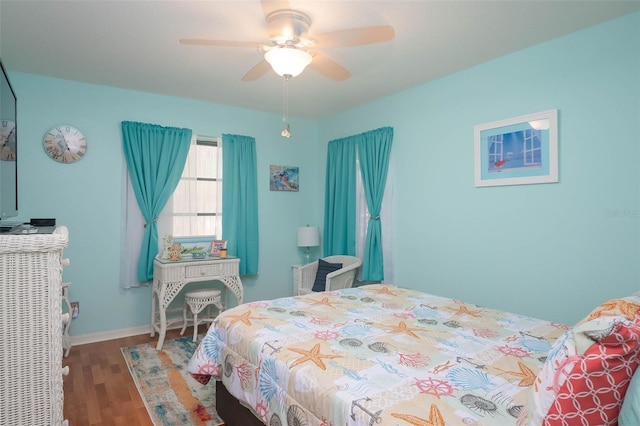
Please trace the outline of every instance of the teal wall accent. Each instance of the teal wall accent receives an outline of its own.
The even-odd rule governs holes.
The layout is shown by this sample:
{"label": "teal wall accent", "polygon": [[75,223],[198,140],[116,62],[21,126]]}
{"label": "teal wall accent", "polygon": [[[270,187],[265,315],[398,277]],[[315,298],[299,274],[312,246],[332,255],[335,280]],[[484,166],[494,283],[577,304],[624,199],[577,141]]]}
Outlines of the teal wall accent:
{"label": "teal wall accent", "polygon": [[[395,174],[394,222],[395,282],[399,285],[542,318],[573,324],[587,314],[595,305],[611,298],[629,295],[640,288],[640,16],[639,12],[550,42],[544,43],[320,121],[320,140],[326,141],[384,126],[395,127],[393,154]],[[559,183],[551,184],[474,188],[474,125],[551,109],[559,109]]]}
{"label": "teal wall accent", "polygon": [[[76,336],[149,324],[150,288],[119,289],[121,191],[124,161],[121,146],[120,121],[127,120],[188,128],[205,135],[240,134],[256,137],[259,181],[260,273],[243,279],[247,301],[291,295],[291,265],[299,262],[300,254],[295,245],[295,228],[307,224],[322,226],[326,142],[384,126],[394,126],[393,167],[395,171],[394,236],[396,284],[559,322],[574,323],[599,302],[640,290],[640,12],[515,53],[395,95],[321,120],[292,119],[293,139],[281,139],[280,115],[8,71],[18,96],[19,138],[20,219],[54,217],[70,229],[70,244],[66,254],[71,260],[64,279],[72,281],[72,299],[81,301],[81,312],[71,331]],[[558,108],[560,183],[554,184],[476,188],[473,184],[473,125]],[[50,127],[64,122],[82,129],[89,141],[87,156],[77,164],[65,165],[49,160],[42,147],[42,137]],[[271,192],[268,188],[268,165],[300,166],[300,192]]]}
{"label": "teal wall accent", "polygon": [[[72,282],[71,299],[80,301],[80,315],[73,325],[72,334],[76,336],[139,326],[150,323],[150,287],[122,290],[119,285],[121,196],[124,162],[120,122],[125,120],[188,128],[199,134],[219,136],[223,133],[241,134],[255,137],[258,162],[260,249],[259,275],[242,277],[247,301],[291,295],[291,265],[299,263],[300,255],[296,246],[296,228],[308,223],[320,225],[322,213],[318,208],[323,183],[316,179],[323,164],[318,163],[317,121],[291,117],[292,138],[287,140],[280,136],[282,123],[280,115],[151,94],[14,72],[10,72],[10,80],[18,96],[19,144],[18,150],[20,221],[35,217],[56,217],[57,223],[69,227],[70,243],[64,255],[72,261],[64,273],[64,279]],[[70,124],[82,130],[88,141],[87,155],[75,164],[60,164],[50,159],[44,151],[42,141],[45,132],[56,124]],[[269,168],[270,164],[300,167],[300,190],[296,192],[269,192]]]}

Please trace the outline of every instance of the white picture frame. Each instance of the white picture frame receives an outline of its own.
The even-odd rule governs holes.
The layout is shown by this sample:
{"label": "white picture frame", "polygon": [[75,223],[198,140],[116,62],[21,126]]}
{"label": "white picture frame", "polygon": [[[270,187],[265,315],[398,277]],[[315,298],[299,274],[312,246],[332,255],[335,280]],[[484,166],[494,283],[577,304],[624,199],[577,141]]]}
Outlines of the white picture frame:
{"label": "white picture frame", "polygon": [[553,183],[558,182],[558,111],[554,109],[474,126],[474,159],[475,163],[474,182],[476,187]]}

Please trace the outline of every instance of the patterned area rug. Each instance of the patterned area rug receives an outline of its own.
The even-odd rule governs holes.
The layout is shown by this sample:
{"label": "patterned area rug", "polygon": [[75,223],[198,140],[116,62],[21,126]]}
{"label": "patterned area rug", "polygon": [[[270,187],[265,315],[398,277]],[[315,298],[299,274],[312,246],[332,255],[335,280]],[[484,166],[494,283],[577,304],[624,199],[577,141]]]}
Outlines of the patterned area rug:
{"label": "patterned area rug", "polygon": [[187,336],[165,341],[162,351],[157,351],[154,344],[147,344],[125,347],[121,348],[124,357],[153,423],[156,426],[217,426],[223,423],[217,414],[215,407],[215,384],[204,386],[193,379],[186,369],[188,363],[197,346],[197,342],[192,342],[192,336]]}

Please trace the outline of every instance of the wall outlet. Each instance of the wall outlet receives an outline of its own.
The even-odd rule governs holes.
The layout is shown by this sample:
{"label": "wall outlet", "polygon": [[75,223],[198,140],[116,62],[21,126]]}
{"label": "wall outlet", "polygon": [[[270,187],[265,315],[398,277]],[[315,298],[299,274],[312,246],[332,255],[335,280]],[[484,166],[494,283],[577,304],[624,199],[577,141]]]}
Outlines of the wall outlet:
{"label": "wall outlet", "polygon": [[79,315],[79,301],[75,301],[77,302],[71,302],[71,317],[74,319],[78,317]]}

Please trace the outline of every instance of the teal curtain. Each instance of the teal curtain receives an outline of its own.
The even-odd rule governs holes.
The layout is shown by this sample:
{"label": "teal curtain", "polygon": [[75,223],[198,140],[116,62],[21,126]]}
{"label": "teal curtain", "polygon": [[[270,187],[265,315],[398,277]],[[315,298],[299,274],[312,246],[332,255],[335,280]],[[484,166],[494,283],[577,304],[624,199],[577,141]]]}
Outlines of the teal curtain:
{"label": "teal curtain", "polygon": [[348,255],[355,256],[356,248],[356,168],[356,140],[352,137],[334,140],[329,142],[327,156],[325,194],[324,237],[323,250],[324,256],[337,255]]}
{"label": "teal curtain", "polygon": [[256,274],[258,270],[259,249],[257,185],[257,168],[255,138],[245,136],[223,134],[222,139],[223,166],[222,223],[222,236],[227,241],[228,255],[240,258],[240,275]]}
{"label": "teal curtain", "polygon": [[367,229],[365,245],[363,254],[361,276],[363,280],[380,281],[384,279],[383,253],[382,246],[382,231],[380,213],[387,177],[389,159],[393,138],[393,128],[386,127],[363,133],[356,136],[362,181],[368,210],[370,215]]}
{"label": "teal curtain", "polygon": [[158,252],[157,219],[179,182],[189,151],[192,132],[190,129],[165,127],[151,124],[123,121],[122,125],[124,154],[130,178],[139,207],[146,222],[144,229],[143,237],[138,266],[138,280],[144,282],[153,279],[153,260]]}

